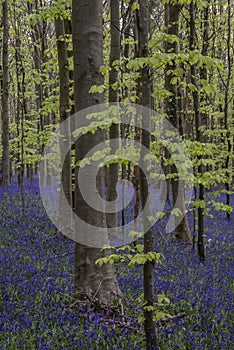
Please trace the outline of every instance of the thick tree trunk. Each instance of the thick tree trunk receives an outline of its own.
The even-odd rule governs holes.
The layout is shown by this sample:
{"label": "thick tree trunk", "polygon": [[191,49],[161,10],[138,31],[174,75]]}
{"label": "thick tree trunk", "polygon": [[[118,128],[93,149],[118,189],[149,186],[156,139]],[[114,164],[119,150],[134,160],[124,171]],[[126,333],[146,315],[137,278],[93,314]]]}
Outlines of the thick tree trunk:
{"label": "thick tree trunk", "polygon": [[[177,238],[190,244],[192,239],[185,211],[185,200],[184,191],[179,191],[178,172],[176,166],[171,166],[171,172],[174,176],[171,181],[172,185],[173,201],[173,205],[177,203],[181,213],[180,223],[175,228]],[[170,96],[165,100],[165,104],[166,112],[172,125],[178,130],[178,116],[177,93],[177,88],[176,84],[172,84],[171,81],[174,76],[173,71],[177,68],[174,60],[171,65],[167,63],[165,74],[165,88],[170,92]],[[171,3],[165,5],[165,12],[166,10],[165,18],[167,26],[167,35],[173,35],[178,36],[180,6],[177,0],[176,3],[171,4]],[[165,44],[166,48],[166,52],[171,53],[177,53],[177,42],[170,43],[167,40]]]}
{"label": "thick tree trunk", "polygon": [[[102,64],[102,4],[102,0],[73,0],[72,7],[72,26],[74,61],[74,88],[75,110],[76,112],[91,106],[97,105],[103,102],[104,98],[103,94],[96,93],[92,94],[89,91],[92,85],[99,85],[103,83],[103,79],[100,73],[100,68]],[[94,262],[105,254],[99,248],[86,246],[76,242],[75,253],[75,290],[94,295],[106,304],[111,299],[116,298],[121,294],[118,285],[112,265],[106,264],[99,266]],[[96,211],[86,203],[81,194],[77,181],[79,168],[76,168],[75,212],[82,220],[96,227],[100,227],[105,226],[105,216],[104,211]],[[99,130],[93,135],[89,133],[80,138],[76,144],[76,161],[83,159],[88,151],[98,144],[104,141],[105,135],[103,130]],[[104,199],[104,176],[100,170],[96,178],[96,185],[99,193]],[[89,234],[89,232],[82,232],[82,234]],[[79,230],[79,226],[74,229]]]}
{"label": "thick tree trunk", "polygon": [[8,1],[6,0],[2,2],[3,24],[3,42],[2,65],[3,72],[2,87],[2,185],[7,187],[10,183],[10,165],[9,142],[9,111],[8,107],[9,85],[8,81],[9,77],[8,70],[9,72],[8,65],[8,54],[9,34],[8,11]]}
{"label": "thick tree trunk", "polygon": [[[61,161],[63,162],[61,172],[61,187],[64,191],[60,191],[59,216],[59,231],[66,233],[67,230],[71,231],[72,224],[71,211],[65,212],[64,211],[66,201],[68,201],[70,208],[72,204],[71,183],[71,160],[70,141],[71,137],[70,132],[70,122],[66,123],[65,121],[69,118],[70,114],[69,109],[70,105],[69,100],[69,88],[70,86],[67,47],[65,35],[64,20],[60,19],[55,19],[55,26],[57,42],[58,58],[59,68],[60,90],[60,117],[61,129],[63,137],[60,142]],[[69,150],[68,152],[65,150]]]}
{"label": "thick tree trunk", "polygon": [[[148,57],[148,41],[149,15],[148,0],[139,0],[140,7],[139,14],[139,57]],[[147,306],[152,307],[154,303],[153,274],[154,276],[154,262],[147,261],[144,265],[144,300]],[[144,326],[146,337],[146,346],[147,350],[151,350],[156,348],[157,344],[155,325],[153,319],[153,310],[144,309]],[[146,174],[140,169],[140,187],[142,207],[146,209],[146,216],[143,218],[145,227],[147,227],[147,219],[152,215],[150,206],[146,199],[148,198],[150,189],[148,183],[150,174]],[[150,109],[151,101],[151,85],[149,67],[143,67],[141,70],[142,106]],[[145,113],[143,108],[142,119],[142,144],[145,148],[150,149],[151,134],[149,133],[151,120],[148,112]],[[154,251],[154,238],[152,229],[148,229],[144,236],[144,254]],[[141,163],[145,162],[144,157],[144,150],[141,148]]]}
{"label": "thick tree trunk", "polygon": [[[110,60],[109,82],[109,103],[118,102],[118,88],[111,87],[118,81],[118,72],[113,66],[113,62],[120,59],[120,39],[119,16],[119,0],[110,0],[110,21],[111,37]],[[117,163],[109,165],[108,176],[108,180],[107,201],[114,201],[117,197],[117,191],[118,174],[119,166]],[[119,148],[118,142],[111,140],[115,139],[115,140],[119,138],[119,125],[113,124],[110,128],[110,133],[109,131],[110,139],[110,144],[113,154]],[[116,206],[116,213],[107,213],[106,216],[107,226],[111,228],[115,228],[118,224],[118,215],[117,211],[118,209]]]}

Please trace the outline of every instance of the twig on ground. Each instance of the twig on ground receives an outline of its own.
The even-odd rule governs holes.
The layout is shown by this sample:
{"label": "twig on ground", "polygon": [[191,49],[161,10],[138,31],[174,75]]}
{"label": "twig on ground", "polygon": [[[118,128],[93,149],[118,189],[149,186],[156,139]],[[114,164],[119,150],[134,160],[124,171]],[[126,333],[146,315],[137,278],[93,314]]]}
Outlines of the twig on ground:
{"label": "twig on ground", "polygon": [[182,318],[187,315],[185,314],[187,313],[183,312],[172,316],[163,318],[156,322],[157,325],[164,325],[171,322],[172,321],[178,318]]}

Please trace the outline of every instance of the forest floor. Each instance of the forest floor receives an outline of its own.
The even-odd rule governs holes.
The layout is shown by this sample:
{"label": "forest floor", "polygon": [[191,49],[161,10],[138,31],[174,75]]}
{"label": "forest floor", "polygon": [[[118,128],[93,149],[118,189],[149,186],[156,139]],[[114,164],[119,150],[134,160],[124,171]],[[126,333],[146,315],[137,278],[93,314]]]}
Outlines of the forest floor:
{"label": "forest floor", "polygon": [[[144,330],[139,318],[142,311],[135,306],[142,296],[142,267],[132,268],[123,265],[115,266],[120,286],[126,297],[125,304],[126,318],[112,317],[95,312],[81,305],[77,305],[72,297],[73,285],[74,245],[69,239],[55,235],[55,229],[47,216],[40,199],[38,178],[31,184],[26,180],[25,189],[25,221],[21,221],[21,203],[20,190],[15,182],[6,190],[0,187],[0,344],[0,349],[37,349],[41,350],[60,349],[145,349]],[[227,221],[225,212],[211,210],[212,217],[205,218],[207,248],[205,265],[200,263],[196,250],[189,249],[176,241],[172,235],[166,236],[167,244],[160,234],[155,234],[156,250],[164,254],[165,258],[163,264],[155,267],[155,299],[159,301],[158,312],[180,316],[164,322],[157,322],[158,350],[178,349],[195,350],[234,349],[234,265],[233,261],[234,251],[234,213]],[[224,202],[224,194],[221,198]]]}

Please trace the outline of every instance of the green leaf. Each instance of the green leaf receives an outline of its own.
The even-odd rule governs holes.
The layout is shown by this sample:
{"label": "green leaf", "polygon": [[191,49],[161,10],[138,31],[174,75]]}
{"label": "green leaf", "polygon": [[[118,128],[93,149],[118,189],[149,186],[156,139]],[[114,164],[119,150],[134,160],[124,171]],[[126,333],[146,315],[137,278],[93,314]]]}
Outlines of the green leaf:
{"label": "green leaf", "polygon": [[161,304],[165,302],[166,304],[170,304],[170,299],[164,294],[159,294],[158,297],[158,303]]}
{"label": "green leaf", "polygon": [[139,3],[135,2],[132,4],[132,8],[131,6],[132,11],[139,10],[140,8],[140,7]]}
{"label": "green leaf", "polygon": [[165,215],[165,212],[157,212],[156,216],[158,219],[162,219]]}
{"label": "green leaf", "polygon": [[150,305],[146,306],[144,306],[144,310],[148,312],[154,311],[154,306]]}
{"label": "green leaf", "polygon": [[155,218],[152,216],[147,216],[147,220],[150,222],[155,222]]}
{"label": "green leaf", "polygon": [[112,88],[115,92],[118,88],[119,84],[119,82],[115,82],[115,83],[111,85]]}
{"label": "green leaf", "polygon": [[193,92],[198,91],[196,86],[194,84],[190,83],[188,85],[189,89]]}
{"label": "green leaf", "polygon": [[179,209],[181,208],[174,208],[171,212],[171,214],[176,216],[177,217],[181,216],[182,214],[181,210]]}
{"label": "green leaf", "polygon": [[154,316],[153,318],[154,322],[157,322],[166,317],[168,317],[168,314],[162,311],[157,311]]}
{"label": "green leaf", "polygon": [[179,79],[178,77],[173,77],[171,80],[171,84],[174,85],[176,84]]}
{"label": "green leaf", "polygon": [[90,88],[89,93],[103,93],[106,87],[104,86],[106,85],[98,85],[100,86],[96,85],[94,85]]}

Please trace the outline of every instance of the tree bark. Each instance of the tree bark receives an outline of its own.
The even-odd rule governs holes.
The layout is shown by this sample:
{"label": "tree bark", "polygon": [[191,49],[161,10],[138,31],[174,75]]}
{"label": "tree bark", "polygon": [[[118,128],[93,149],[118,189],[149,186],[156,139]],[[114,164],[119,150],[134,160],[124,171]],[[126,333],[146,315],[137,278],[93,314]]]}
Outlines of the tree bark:
{"label": "tree bark", "polygon": [[[89,91],[92,85],[99,85],[103,83],[103,79],[100,73],[100,68],[103,62],[102,57],[102,0],[73,0],[72,7],[72,27],[74,62],[74,89],[75,111],[77,112],[89,107],[103,103],[104,99],[103,94],[95,93],[91,94]],[[118,285],[112,265],[106,264],[99,266],[94,262],[105,255],[99,248],[86,246],[76,242],[75,249],[75,290],[94,295],[104,303],[108,303],[111,299],[116,298],[121,294]],[[100,227],[105,226],[105,216],[104,211],[96,211],[87,204],[81,195],[77,181],[79,168],[76,168],[75,213],[84,221],[96,227]],[[80,138],[76,143],[76,162],[85,157],[86,153],[96,145],[104,141],[105,135],[103,130],[99,130],[93,135],[89,133]],[[100,170],[96,178],[96,185],[100,195],[104,198],[104,176]],[[79,231],[79,226],[74,228]]]}
{"label": "tree bark", "polygon": [[[139,3],[140,7],[139,14],[139,57],[148,57],[148,41],[149,15],[148,0],[140,0]],[[154,304],[154,290],[153,285],[154,265],[154,261],[147,261],[144,265],[144,300],[146,307],[152,307]],[[157,344],[155,325],[153,319],[154,310],[144,309],[144,326],[146,337],[146,346],[147,350],[151,350],[156,348]],[[145,66],[141,70],[142,107],[151,108],[151,84],[149,67]],[[140,169],[140,189],[142,205],[142,209],[145,208],[147,213],[146,217],[143,218],[144,226],[148,227],[146,222],[151,215],[151,209],[149,203],[147,205],[147,199],[149,195],[150,187],[149,189],[148,181],[150,174],[146,174]],[[143,109],[142,118],[142,144],[145,148],[150,149],[151,135],[149,131],[151,122],[150,118],[150,114]],[[154,238],[152,229],[148,229],[144,236],[144,253],[153,252],[154,250]],[[145,162],[144,157],[144,149],[141,149],[141,163]]]}
{"label": "tree bark", "polygon": [[[190,244],[192,239],[188,224],[187,217],[185,211],[185,200],[184,191],[179,191],[178,174],[177,168],[174,164],[171,168],[171,172],[174,176],[171,181],[172,186],[173,200],[173,205],[177,203],[181,213],[181,217],[180,222],[175,228],[176,232],[176,238],[177,238]],[[178,129],[178,115],[177,92],[177,88],[176,84],[172,84],[171,81],[174,76],[174,71],[176,68],[176,64],[173,60],[171,63],[166,65],[165,78],[165,88],[170,92],[170,96],[165,100],[165,104],[166,112],[168,116],[169,120],[175,129]],[[167,35],[174,35],[178,37],[179,21],[180,6],[177,0],[174,4],[170,3],[165,5],[165,9],[166,13],[165,16],[167,27]],[[177,42],[175,41],[172,43],[166,41],[165,46],[167,53],[177,53]]]}
{"label": "tree bark", "polygon": [[[195,124],[197,140],[198,142],[202,142],[202,136],[200,130],[201,123],[200,106],[200,99],[198,91],[197,82],[197,73],[196,64],[192,64],[190,69],[191,71],[191,82],[196,88],[192,93],[194,105]],[[204,262],[205,258],[204,239],[204,210],[202,207],[198,207],[198,253],[201,261]],[[192,1],[189,8],[190,16],[190,39],[189,46],[190,50],[195,50],[195,3]],[[199,200],[202,201],[204,200],[204,187],[201,182],[199,185]],[[202,158],[200,155],[198,158],[199,161],[198,172],[201,175],[203,171],[203,167],[201,162]]]}
{"label": "tree bark", "polygon": [[[229,129],[228,112],[229,106],[230,86],[232,74],[232,70],[231,49],[231,2],[232,1],[228,0],[228,17],[227,26],[228,24],[227,33],[228,33],[227,40],[227,72],[228,72],[226,84],[225,89],[224,110],[224,121],[225,127],[227,134],[226,133],[227,147],[227,154],[225,162],[226,174],[226,178],[225,187],[227,192],[226,193],[226,205],[230,206],[230,186],[229,181],[230,177],[229,172],[229,166],[231,150],[232,146],[231,145],[231,135]],[[230,220],[230,212],[227,212],[227,219]]]}
{"label": "tree bark", "polygon": [[3,43],[2,66],[3,71],[2,88],[2,148],[3,146],[2,153],[2,185],[7,187],[10,183],[10,164],[9,141],[9,110],[8,106],[9,92],[9,70],[8,57],[9,37],[9,33],[8,10],[8,0],[2,1],[3,25]]}
{"label": "tree bark", "polygon": [[[119,16],[119,0],[110,0],[110,22],[111,36],[110,59],[109,84],[109,103],[118,102],[118,88],[113,88],[113,84],[118,83],[118,72],[113,66],[113,62],[120,59],[120,39]],[[114,201],[117,197],[117,187],[119,166],[118,163],[110,164],[108,171],[108,180],[107,201]],[[111,151],[115,153],[119,146],[117,141],[115,140],[119,138],[119,125],[115,124],[112,124],[109,131]],[[107,213],[106,216],[107,226],[110,228],[115,228],[118,224],[118,214],[117,212],[118,208],[116,208],[116,213]],[[115,141],[113,142],[113,138]]]}
{"label": "tree bark", "polygon": [[65,122],[69,117],[70,115],[69,90],[70,85],[67,47],[65,35],[64,19],[55,19],[55,27],[57,42],[58,59],[59,67],[60,93],[60,118],[61,130],[63,138],[60,142],[60,148],[62,164],[61,173],[61,188],[64,191],[60,191],[59,216],[59,231],[66,233],[67,230],[71,231],[72,225],[71,210],[68,210],[68,212],[64,212],[64,208],[66,208],[65,204],[66,200],[71,208],[72,204],[71,181],[71,156],[70,145],[71,141],[70,128],[70,122]]}

